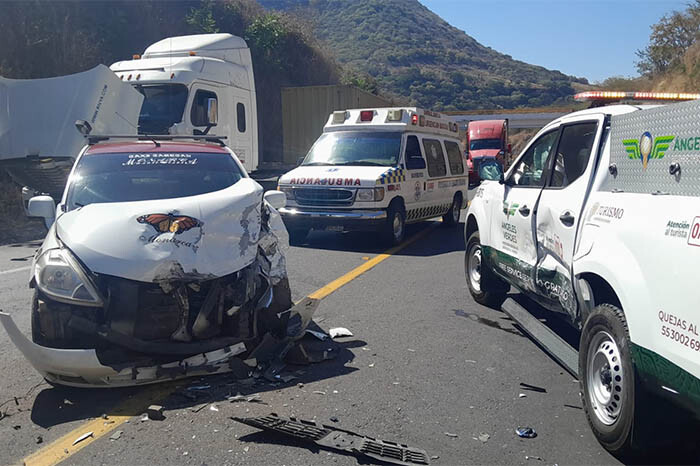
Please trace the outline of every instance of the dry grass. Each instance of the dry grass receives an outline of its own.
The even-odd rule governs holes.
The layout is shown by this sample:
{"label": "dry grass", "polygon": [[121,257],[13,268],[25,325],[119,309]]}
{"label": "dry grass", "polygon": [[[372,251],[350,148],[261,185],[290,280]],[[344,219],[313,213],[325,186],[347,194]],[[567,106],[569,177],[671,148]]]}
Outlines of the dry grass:
{"label": "dry grass", "polygon": [[0,244],[28,241],[41,238],[45,234],[46,230],[41,219],[29,218],[25,216],[21,203],[21,187],[13,181],[10,178],[4,170],[0,169]]}

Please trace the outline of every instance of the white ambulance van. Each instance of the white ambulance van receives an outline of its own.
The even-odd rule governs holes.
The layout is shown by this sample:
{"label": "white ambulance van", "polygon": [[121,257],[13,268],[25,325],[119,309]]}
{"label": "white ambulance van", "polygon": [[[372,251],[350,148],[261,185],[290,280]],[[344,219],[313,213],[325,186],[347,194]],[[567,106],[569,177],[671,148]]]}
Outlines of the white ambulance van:
{"label": "white ambulance van", "polygon": [[280,211],[293,242],[302,242],[311,229],[323,229],[335,231],[358,230],[380,232],[390,244],[399,244],[404,238],[405,224],[442,216],[445,223],[452,225],[459,223],[460,210],[466,206],[468,175],[457,123],[451,118],[436,112],[415,108],[378,108],[337,111],[331,114],[322,134],[312,147],[300,166],[279,178],[279,189],[287,194],[287,206]]}
{"label": "white ambulance van", "polygon": [[[601,444],[614,453],[625,453],[644,446],[641,433],[668,417],[668,412],[659,413],[658,394],[699,414],[700,408],[700,289],[693,275],[700,259],[700,100],[666,105],[609,105],[568,114],[549,123],[530,142],[504,175],[497,165],[482,168],[482,180],[467,214],[465,271],[468,288],[477,302],[493,304],[503,300],[511,285],[547,309],[561,314],[580,330],[580,346],[572,364],[580,379],[583,406],[590,425]],[[684,100],[700,98],[700,94],[668,94],[593,92],[577,96],[581,99]],[[507,300],[502,309],[512,315],[513,300]]]}

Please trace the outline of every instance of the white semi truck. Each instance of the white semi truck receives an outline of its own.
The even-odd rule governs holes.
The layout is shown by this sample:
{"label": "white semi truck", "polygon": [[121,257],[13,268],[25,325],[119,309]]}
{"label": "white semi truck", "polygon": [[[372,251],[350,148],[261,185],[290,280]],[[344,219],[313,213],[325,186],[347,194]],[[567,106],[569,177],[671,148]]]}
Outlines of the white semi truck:
{"label": "white semi truck", "polygon": [[30,80],[0,79],[0,168],[5,168],[17,182],[27,186],[25,197],[29,198],[37,191],[51,194],[58,198],[63,189],[75,155],[85,143],[84,137],[73,126],[77,120],[85,120],[92,128],[92,134],[138,134],[159,136],[209,134],[224,137],[248,172],[253,171],[258,167],[258,134],[255,84],[250,50],[243,39],[229,34],[204,34],[167,38],[150,45],[141,56],[135,54],[132,60],[116,62],[109,69],[102,65],[82,73],[54,78]]}

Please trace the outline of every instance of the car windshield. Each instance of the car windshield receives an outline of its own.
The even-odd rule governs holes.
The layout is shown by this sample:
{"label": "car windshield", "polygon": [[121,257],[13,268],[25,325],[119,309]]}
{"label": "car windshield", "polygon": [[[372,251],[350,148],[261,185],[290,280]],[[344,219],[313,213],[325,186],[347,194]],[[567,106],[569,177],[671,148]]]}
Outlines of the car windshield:
{"label": "car windshield", "polygon": [[476,139],[470,141],[470,150],[498,149],[501,149],[502,147],[501,139],[495,138],[490,138],[488,139]]}
{"label": "car windshield", "polygon": [[177,198],[197,195],[221,190],[233,185],[244,176],[230,154],[223,153],[99,153],[84,155],[79,161],[71,177],[67,197],[67,209],[71,210],[93,203],[108,203]]}
{"label": "car windshield", "polygon": [[401,143],[401,133],[397,132],[362,131],[341,131],[322,134],[308,153],[302,165],[355,165],[378,166],[395,166],[398,162]]}
{"label": "car windshield", "polygon": [[171,126],[176,123],[182,121],[183,114],[188,94],[187,86],[180,84],[160,84],[158,85],[138,85],[134,87],[144,96],[144,99],[139,116],[138,129],[139,133],[146,134],[168,134]]}

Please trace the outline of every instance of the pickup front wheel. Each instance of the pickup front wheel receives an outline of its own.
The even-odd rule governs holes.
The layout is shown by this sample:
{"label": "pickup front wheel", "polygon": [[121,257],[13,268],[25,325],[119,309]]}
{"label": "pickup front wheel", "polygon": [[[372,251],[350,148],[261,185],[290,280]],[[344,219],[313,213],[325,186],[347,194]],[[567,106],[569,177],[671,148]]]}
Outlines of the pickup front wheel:
{"label": "pickup front wheel", "polygon": [[468,286],[470,292],[475,301],[486,306],[495,307],[499,306],[505,298],[509,287],[499,278],[495,276],[488,266],[484,264],[482,247],[480,241],[479,231],[476,231],[472,233],[467,242],[465,261],[465,273]]}

